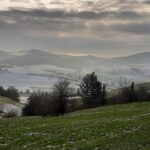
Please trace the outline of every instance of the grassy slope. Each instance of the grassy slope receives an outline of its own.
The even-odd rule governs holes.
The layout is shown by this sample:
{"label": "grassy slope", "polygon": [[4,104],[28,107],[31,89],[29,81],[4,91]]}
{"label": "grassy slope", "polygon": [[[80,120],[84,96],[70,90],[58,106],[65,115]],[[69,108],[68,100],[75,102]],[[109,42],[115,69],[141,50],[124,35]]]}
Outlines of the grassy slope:
{"label": "grassy slope", "polygon": [[97,149],[106,150],[150,150],[150,103],[135,103],[131,104],[110,106],[106,107],[81,111],[69,114],[63,117],[44,118],[38,117],[25,118],[5,119],[0,120],[0,149],[5,150],[62,150],[99,150]]}
{"label": "grassy slope", "polygon": [[20,104],[8,98],[5,97],[1,97],[0,95],[0,104],[7,104],[18,105]]}

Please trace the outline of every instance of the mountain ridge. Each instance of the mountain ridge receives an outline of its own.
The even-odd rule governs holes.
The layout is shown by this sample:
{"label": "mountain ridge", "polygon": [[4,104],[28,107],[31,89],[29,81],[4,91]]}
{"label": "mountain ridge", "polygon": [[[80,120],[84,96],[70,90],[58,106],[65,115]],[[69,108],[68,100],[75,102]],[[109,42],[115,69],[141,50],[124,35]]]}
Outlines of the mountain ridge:
{"label": "mountain ridge", "polygon": [[74,68],[74,69],[87,67],[91,68],[102,64],[106,65],[110,64],[120,65],[139,64],[150,64],[150,52],[144,52],[122,57],[107,58],[90,55],[84,56],[72,56],[68,55],[51,53],[35,49],[33,49],[28,51],[22,55],[10,57],[7,59],[1,60],[0,58],[0,63],[9,65],[20,66],[40,65],[50,65],[62,67],[67,68]]}

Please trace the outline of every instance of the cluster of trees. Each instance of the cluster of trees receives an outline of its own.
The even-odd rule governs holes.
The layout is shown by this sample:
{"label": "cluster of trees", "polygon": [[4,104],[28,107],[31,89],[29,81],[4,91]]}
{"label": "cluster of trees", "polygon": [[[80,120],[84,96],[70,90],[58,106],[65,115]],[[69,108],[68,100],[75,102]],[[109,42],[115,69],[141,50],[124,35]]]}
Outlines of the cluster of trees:
{"label": "cluster of trees", "polygon": [[72,94],[72,89],[69,82],[65,80],[63,80],[58,82],[54,85],[53,90],[51,93],[43,92],[39,92],[31,94],[31,96],[29,98],[29,103],[25,106],[23,110],[23,114],[29,116],[36,115],[40,115],[44,116],[49,115],[63,115],[66,111],[66,107],[69,96]]}
{"label": "cluster of trees", "polygon": [[[96,74],[94,72],[90,74],[88,74],[84,77],[83,78],[79,86],[77,93],[70,87],[70,83],[68,81],[64,80],[58,82],[54,85],[53,90],[51,93],[42,93],[40,92],[31,94],[30,99],[29,97],[29,102],[25,107],[23,111],[23,114],[29,116],[36,115],[40,115],[44,116],[49,115],[62,115],[65,113],[73,111],[80,109],[89,108],[93,108],[106,105],[113,104],[128,103],[140,101],[146,101],[150,99],[150,95],[148,91],[145,87],[141,86],[135,90],[135,86],[134,82],[132,83],[130,87],[126,87],[119,89],[119,93],[114,95],[116,96],[111,96],[109,97],[106,90],[106,85],[101,83],[98,79]],[[77,99],[71,100],[70,98],[75,95],[81,96],[80,101],[77,102]]]}
{"label": "cluster of trees", "polygon": [[126,87],[119,89],[118,94],[114,94],[116,95],[110,97],[108,100],[108,104],[115,104],[130,103],[134,102],[149,101],[150,99],[150,94],[147,88],[141,85],[138,87],[135,86],[134,82],[132,82],[132,84],[128,87]]}
{"label": "cluster of trees", "polygon": [[81,108],[79,105],[81,104],[75,102],[75,98],[74,100],[68,99],[70,98],[74,95],[76,95],[74,90],[70,87],[70,83],[68,81],[64,80],[58,82],[54,85],[53,90],[51,93],[46,93],[40,92],[31,94],[29,98],[29,103],[24,107],[23,114],[28,116],[37,115],[44,115],[42,116],[51,115],[62,115],[65,113],[79,109],[84,108],[92,108],[105,105],[106,97],[106,86],[99,81],[98,81],[97,77],[94,72],[90,74],[86,75],[83,79],[78,90],[78,95],[81,96],[82,100],[82,104]]}
{"label": "cluster of trees", "polygon": [[6,97],[11,99],[17,102],[19,101],[19,94],[18,90],[13,87],[9,87],[8,89],[4,89],[1,85],[0,90],[0,96]]}
{"label": "cluster of trees", "polygon": [[[77,110],[87,108],[93,108],[106,105],[113,104],[128,103],[140,101],[148,101],[150,98],[150,94],[148,90],[143,86],[136,88],[134,83],[131,84],[131,86],[122,88],[118,90],[118,93],[113,96],[108,96],[106,88],[106,85],[101,83],[98,79],[96,74],[94,72],[90,74],[88,74],[84,77],[83,78],[79,86],[79,88],[77,92],[70,86],[70,82],[69,82],[65,80],[58,81],[54,86],[52,92],[48,93],[47,92],[43,92],[31,93],[30,97],[29,98],[29,103],[24,107],[23,111],[23,115],[28,116],[34,116],[38,115],[45,116],[50,115],[54,116],[59,115],[64,115],[64,113],[66,113]],[[11,87],[6,90],[2,87],[0,87],[0,96],[11,98],[12,100],[19,101],[19,94],[17,90],[13,87]],[[79,101],[71,97],[77,96],[80,98]]]}
{"label": "cluster of trees", "polygon": [[28,116],[37,116],[35,115],[41,116],[39,115],[45,116],[50,114],[52,115],[56,115],[54,111],[52,110],[54,109],[56,110],[54,102],[52,99],[51,94],[47,93],[40,92],[36,93],[31,94],[31,96],[29,98],[29,103],[24,107],[23,111],[23,115]]}

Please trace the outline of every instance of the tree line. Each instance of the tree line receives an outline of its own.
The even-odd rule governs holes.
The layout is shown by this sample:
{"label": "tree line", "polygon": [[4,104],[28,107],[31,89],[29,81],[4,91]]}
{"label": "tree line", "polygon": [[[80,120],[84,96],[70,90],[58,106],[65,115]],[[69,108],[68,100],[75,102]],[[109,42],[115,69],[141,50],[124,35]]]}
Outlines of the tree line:
{"label": "tree line", "polygon": [[[124,87],[112,92],[111,94],[107,90],[107,86],[99,81],[96,74],[94,72],[86,75],[82,80],[77,91],[74,90],[71,86],[69,81],[65,80],[61,80],[57,82],[54,86],[52,90],[52,92],[35,92],[31,93],[31,94],[26,105],[23,110],[23,115],[26,116],[45,116],[50,115],[52,116],[63,115],[66,113],[74,111],[81,109],[93,108],[102,106],[107,105],[114,104],[133,103],[131,102],[149,101],[150,99],[150,94],[148,90],[148,89],[143,86],[136,88],[136,87],[133,81],[129,87]],[[6,90],[2,87],[0,87],[0,96],[4,96],[12,99],[13,100],[18,101],[19,99],[19,94],[17,90],[15,88],[11,87]],[[78,97],[79,98],[74,98],[74,96]]]}
{"label": "tree line", "polygon": [[[40,115],[44,116],[49,115],[62,115],[69,112],[75,111],[81,109],[93,108],[112,104],[117,104],[130,103],[140,101],[146,101],[150,100],[150,95],[147,89],[143,86],[141,86],[137,89],[135,89],[135,85],[133,81],[131,85],[132,86],[122,88],[118,90],[118,93],[113,96],[110,96],[107,91],[107,86],[99,81],[96,74],[94,72],[90,74],[88,74],[84,77],[83,78],[79,86],[79,88],[77,92],[73,91],[71,87],[69,82],[65,80],[62,80],[58,82],[54,85],[53,90],[51,93],[47,93],[39,92],[31,94],[30,99],[29,97],[29,102],[25,107],[23,111],[24,116],[33,115]],[[80,99],[68,99],[73,95],[75,95],[80,97]]]}
{"label": "tree line", "polygon": [[17,89],[13,87],[8,87],[10,88],[4,89],[1,85],[0,90],[0,96],[6,97],[11,99],[17,102],[19,102],[19,93]]}
{"label": "tree line", "polygon": [[134,82],[133,81],[129,87],[124,87],[120,89],[116,89],[118,90],[117,94],[113,95],[115,96],[110,96],[108,99],[108,105],[111,104],[119,104],[130,103],[135,102],[150,101],[150,93],[148,89],[149,88],[144,87],[146,86],[141,85],[138,87],[136,87]]}
{"label": "tree line", "polygon": [[[98,81],[97,77],[95,73],[92,73],[85,76],[82,81],[77,92],[73,91],[73,87],[70,87],[70,82],[63,80],[59,81],[54,85],[53,90],[51,93],[43,92],[39,92],[31,94],[29,98],[29,102],[25,107],[23,110],[23,114],[28,116],[37,115],[44,115],[42,116],[51,115],[62,115],[65,113],[73,111],[80,109],[97,107],[105,105],[106,95],[106,86],[99,81]],[[79,101],[78,102],[76,98],[74,99],[68,99],[75,95],[81,97]]]}

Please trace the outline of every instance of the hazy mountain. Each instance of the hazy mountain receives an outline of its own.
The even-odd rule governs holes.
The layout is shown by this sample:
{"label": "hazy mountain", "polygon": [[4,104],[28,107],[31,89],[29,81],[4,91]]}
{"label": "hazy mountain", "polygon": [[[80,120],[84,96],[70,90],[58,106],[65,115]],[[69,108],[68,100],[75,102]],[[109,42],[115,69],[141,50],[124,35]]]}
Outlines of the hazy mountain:
{"label": "hazy mountain", "polygon": [[[128,65],[132,64],[136,65],[141,64],[150,64],[150,52],[141,53],[124,57],[118,57],[110,59],[108,59],[101,57],[97,57],[89,55],[90,56],[73,56],[57,54],[50,53],[38,50],[33,49],[22,54],[14,57],[2,60],[0,62],[4,64],[18,66],[45,65],[49,65],[67,68],[79,69],[86,68],[97,68],[101,65],[113,65],[111,64],[120,65]],[[7,52],[5,55],[7,56]]]}
{"label": "hazy mountain", "polygon": [[124,57],[117,57],[110,60],[109,61],[110,63],[122,65],[127,65],[132,64],[136,65],[141,64],[150,64],[150,52],[143,52],[145,53],[140,53]]}
{"label": "hazy mountain", "polygon": [[18,66],[22,66],[39,65],[44,65],[42,64],[48,65],[52,65],[61,67],[72,68],[81,68],[86,66],[91,67],[95,64],[99,64],[99,63],[104,61],[107,59],[98,57],[90,56],[77,56],[77,57],[65,55],[55,54],[50,53],[41,51],[39,50],[34,50],[36,49],[28,51],[25,54],[18,56],[2,61],[0,61],[4,64]]}
{"label": "hazy mountain", "polygon": [[54,63],[58,61],[59,60],[60,60],[59,56],[55,55],[45,52],[37,50],[33,50],[29,51],[22,55],[2,61],[5,64],[13,65],[18,66],[23,66],[36,65],[45,64],[49,64],[53,62]]}

